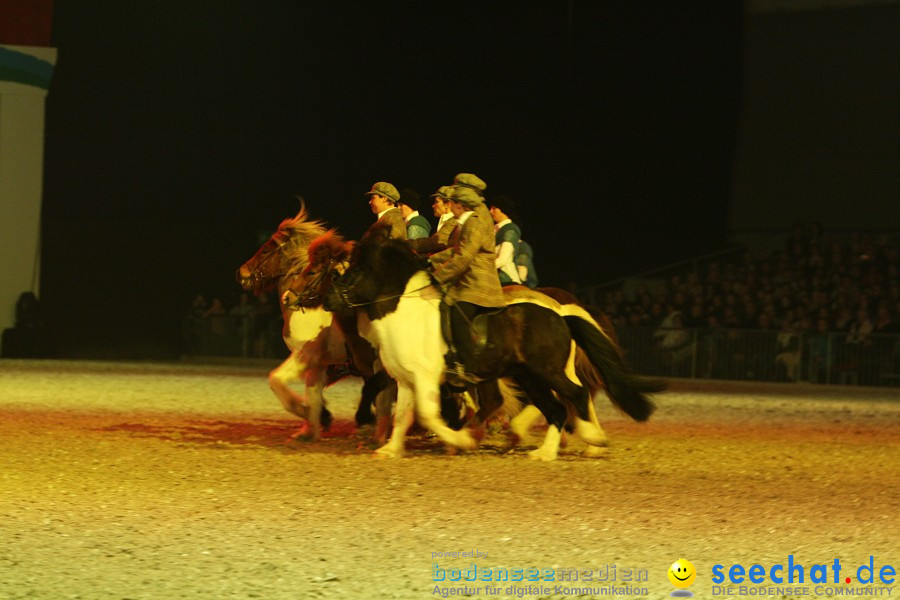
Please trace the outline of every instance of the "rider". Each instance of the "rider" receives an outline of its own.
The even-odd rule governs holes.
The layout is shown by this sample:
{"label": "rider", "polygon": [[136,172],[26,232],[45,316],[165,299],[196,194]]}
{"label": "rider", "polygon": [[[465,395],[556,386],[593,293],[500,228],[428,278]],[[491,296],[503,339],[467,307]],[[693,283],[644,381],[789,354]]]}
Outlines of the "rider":
{"label": "rider", "polygon": [[484,202],[486,188],[487,184],[476,175],[469,173],[460,173],[455,176],[453,186],[467,188],[472,190],[482,199],[482,203],[474,210],[483,221],[482,225],[490,236],[494,236],[494,224],[488,208]]}
{"label": "rider", "polygon": [[483,200],[471,187],[455,186],[450,196],[450,209],[458,220],[458,225],[449,238],[447,250],[429,256],[433,278],[447,290],[440,308],[444,325],[448,321],[452,339],[447,361],[454,366],[448,377],[448,383],[459,386],[478,381],[470,374],[474,360],[474,342],[471,322],[481,308],[498,308],[506,305],[503,293],[494,263],[495,259],[493,226]]}
{"label": "rider", "polygon": [[431,224],[419,212],[420,202],[420,197],[418,193],[408,187],[400,192],[400,199],[397,205],[403,215],[406,222],[407,236],[408,240],[427,238],[431,232]]}
{"label": "rider", "polygon": [[400,199],[400,195],[395,186],[387,182],[376,182],[366,194],[369,198],[369,204],[373,213],[377,215],[377,220],[363,235],[361,239],[365,239],[379,231],[386,230],[390,238],[407,239],[407,233],[406,222],[401,211],[395,206]]}
{"label": "rider", "polygon": [[409,243],[418,254],[427,255],[446,249],[449,238],[457,224],[457,219],[450,210],[449,199],[452,192],[452,186],[442,186],[430,197],[434,200],[432,206],[434,215],[439,218],[435,233],[426,238],[410,239]]}
{"label": "rider", "polygon": [[515,214],[515,206],[512,200],[505,196],[495,196],[490,203],[490,213],[495,223],[496,266],[498,270],[499,277],[502,285],[521,284],[522,280],[519,275],[516,260],[518,256],[521,236],[521,230],[518,224],[514,222]]}
{"label": "rider", "polygon": [[438,217],[439,221],[436,227],[436,238],[438,243],[446,244],[450,235],[457,224],[456,218],[450,210],[449,205],[450,196],[452,192],[452,186],[440,186],[431,197],[434,200],[432,205],[434,216]]}

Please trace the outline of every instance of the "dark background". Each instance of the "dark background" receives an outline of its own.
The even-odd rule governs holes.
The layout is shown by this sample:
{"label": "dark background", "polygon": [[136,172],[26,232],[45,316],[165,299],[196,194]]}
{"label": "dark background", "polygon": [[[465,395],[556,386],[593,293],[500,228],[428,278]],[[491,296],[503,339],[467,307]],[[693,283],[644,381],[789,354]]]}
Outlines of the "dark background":
{"label": "dark background", "polygon": [[624,2],[576,0],[568,2],[191,2],[54,2],[52,41],[60,53],[47,102],[45,188],[43,215],[42,298],[63,354],[107,356],[178,354],[180,320],[196,292],[233,304],[240,292],[233,274],[283,218],[295,215],[302,194],[312,214],[355,239],[374,219],[362,194],[382,179],[427,195],[461,171],[474,172],[488,182],[488,193],[508,193],[518,204],[524,238],[533,244],[542,285],[591,285],[725,246],[741,92],[743,16],[740,2]]}

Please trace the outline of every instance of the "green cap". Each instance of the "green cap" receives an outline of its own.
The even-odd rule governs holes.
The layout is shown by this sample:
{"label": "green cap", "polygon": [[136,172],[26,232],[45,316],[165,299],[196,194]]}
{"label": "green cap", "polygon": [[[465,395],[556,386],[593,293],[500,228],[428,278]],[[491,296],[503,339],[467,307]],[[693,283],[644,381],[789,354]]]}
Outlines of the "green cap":
{"label": "green cap", "polygon": [[432,198],[438,197],[443,200],[447,201],[451,199],[452,191],[452,186],[441,186],[435,193],[430,196]]}
{"label": "green cap", "polygon": [[453,187],[453,189],[450,200],[458,203],[468,209],[473,209],[484,202],[481,197],[474,189],[460,185],[458,185]]}
{"label": "green cap", "polygon": [[480,195],[483,195],[487,187],[485,182],[475,175],[470,173],[458,173],[454,179],[454,185],[456,185],[470,188],[478,191]]}
{"label": "green cap", "polygon": [[365,194],[367,197],[375,194],[383,196],[387,198],[396,204],[400,200],[400,195],[395,186],[387,182],[376,182],[372,187],[370,191]]}

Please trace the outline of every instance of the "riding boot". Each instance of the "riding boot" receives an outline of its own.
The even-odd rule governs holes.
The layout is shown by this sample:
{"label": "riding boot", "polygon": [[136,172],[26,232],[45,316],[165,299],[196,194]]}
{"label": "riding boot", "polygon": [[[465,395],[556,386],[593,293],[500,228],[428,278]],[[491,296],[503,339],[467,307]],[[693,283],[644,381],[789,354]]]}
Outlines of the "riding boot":
{"label": "riding boot", "polygon": [[477,306],[466,302],[458,302],[449,309],[450,316],[449,321],[453,342],[448,358],[448,363],[452,367],[447,376],[447,381],[451,386],[464,387],[480,382],[479,378],[472,374],[474,362],[475,341],[473,337],[472,320],[477,312]]}
{"label": "riding boot", "polygon": [[457,361],[457,356],[453,339],[453,331],[451,325],[451,314],[454,309],[443,299],[439,305],[440,311],[441,329],[444,339],[448,346],[448,352],[446,356],[447,364],[451,364]]}

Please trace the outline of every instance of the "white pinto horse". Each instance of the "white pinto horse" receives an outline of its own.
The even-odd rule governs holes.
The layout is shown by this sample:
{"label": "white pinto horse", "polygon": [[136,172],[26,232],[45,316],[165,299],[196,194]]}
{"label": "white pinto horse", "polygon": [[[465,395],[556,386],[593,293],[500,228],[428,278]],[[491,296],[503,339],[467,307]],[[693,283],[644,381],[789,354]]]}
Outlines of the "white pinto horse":
{"label": "white pinto horse", "polygon": [[440,388],[444,367],[443,357],[448,350],[441,331],[439,307],[441,296],[426,273],[419,273],[410,280],[398,302],[396,310],[378,319],[372,319],[364,312],[359,313],[358,332],[377,349],[384,369],[399,384],[391,435],[386,444],[376,450],[376,454],[387,457],[399,457],[404,455],[406,434],[417,414],[421,423],[448,444],[463,449],[474,449],[478,443],[467,429],[456,431],[447,426],[440,413]]}
{"label": "white pinto horse", "polygon": [[[468,450],[477,444],[469,431],[454,431],[445,424],[439,412],[439,386],[442,380],[446,347],[440,327],[440,292],[432,286],[429,274],[419,270],[417,260],[405,243],[392,240],[359,243],[352,266],[335,282],[324,303],[327,309],[358,308],[358,331],[377,348],[385,369],[397,381],[399,389],[391,439],[376,452],[387,457],[403,456],[406,432],[417,414],[421,422],[448,444]],[[575,376],[575,339],[580,344],[607,381],[608,393],[620,395],[618,404],[637,420],[647,420],[654,407],[643,393],[657,389],[650,380],[644,381],[617,363],[612,341],[581,306],[561,306],[550,298],[524,298],[491,319],[491,342],[496,346],[492,356],[482,358],[483,371],[478,371],[489,383],[478,384],[479,397],[498,396],[496,379],[510,375],[547,418],[549,425],[544,444],[531,454],[533,459],[555,460],[562,428],[567,419],[567,406],[572,408],[575,433],[590,445],[603,446],[607,440],[591,410],[588,393]]]}

